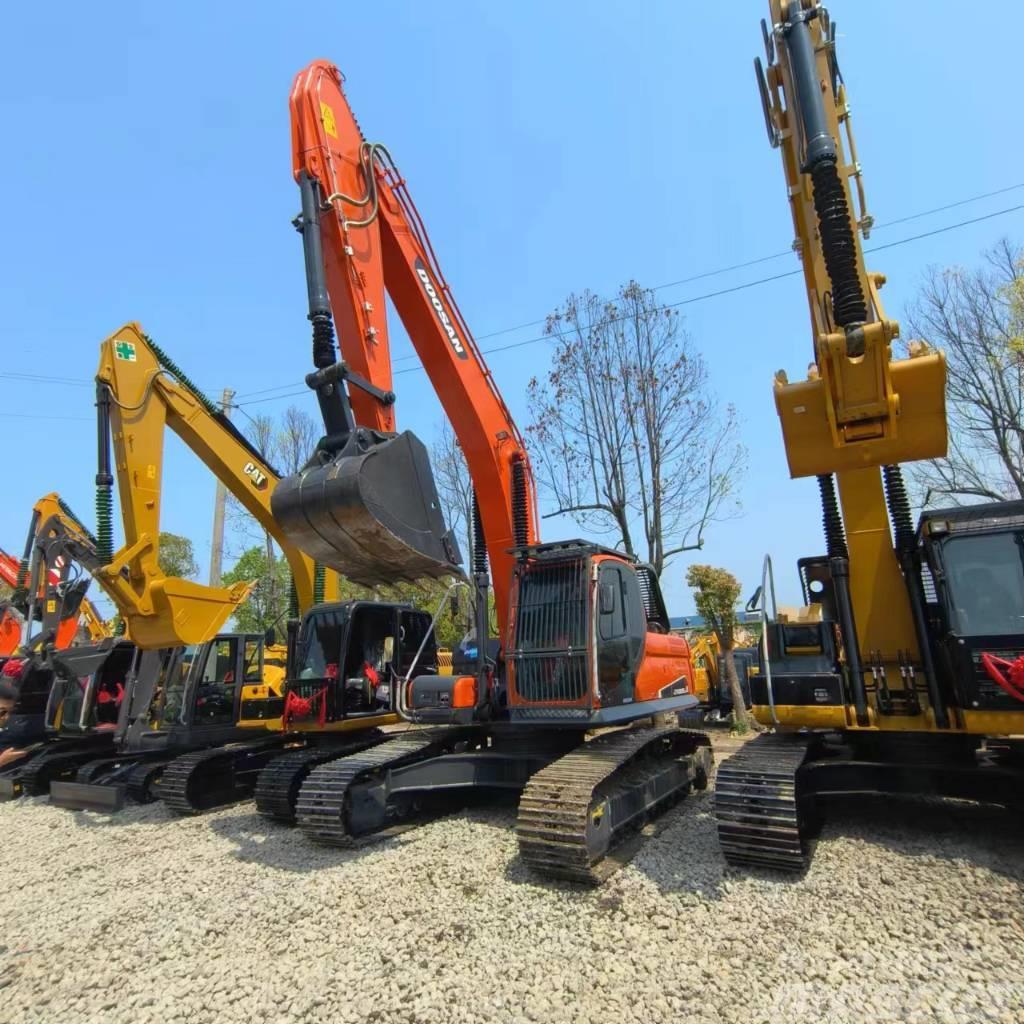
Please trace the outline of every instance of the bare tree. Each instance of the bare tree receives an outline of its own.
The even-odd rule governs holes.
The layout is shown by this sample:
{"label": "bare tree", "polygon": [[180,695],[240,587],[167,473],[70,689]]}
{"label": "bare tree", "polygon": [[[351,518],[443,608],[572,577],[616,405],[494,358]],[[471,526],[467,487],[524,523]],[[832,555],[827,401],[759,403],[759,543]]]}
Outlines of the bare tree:
{"label": "bare tree", "polygon": [[273,447],[278,470],[285,476],[297,473],[309,459],[323,431],[310,415],[295,405],[287,407],[283,415],[281,425],[276,434]]}
{"label": "bare tree", "polygon": [[534,378],[527,387],[534,415],[528,429],[541,483],[557,500],[557,514],[568,513],[585,529],[614,536],[625,552],[643,555],[660,574],[674,555],[702,547],[707,525],[738,513],[737,485],[746,465],[746,451],[739,442],[737,417],[732,406],[721,408],[709,384],[706,367],[676,311],[657,306],[652,292],[630,281],[610,303],[589,292],[572,296],[547,319],[546,332],[555,342],[552,368],[543,379]]}
{"label": "bare tree", "polygon": [[938,499],[958,503],[1024,497],[1024,264],[1024,253],[1004,239],[986,254],[984,266],[971,271],[963,268],[932,269],[907,318],[911,335],[945,351],[947,362],[947,417],[949,429],[949,451],[945,458],[914,464],[909,473],[922,507]]}
{"label": "bare tree", "polygon": [[467,566],[471,564],[473,543],[472,524],[473,489],[465,457],[449,422],[445,419],[441,424],[431,449],[431,460],[442,508],[448,528],[460,539],[464,561]]}

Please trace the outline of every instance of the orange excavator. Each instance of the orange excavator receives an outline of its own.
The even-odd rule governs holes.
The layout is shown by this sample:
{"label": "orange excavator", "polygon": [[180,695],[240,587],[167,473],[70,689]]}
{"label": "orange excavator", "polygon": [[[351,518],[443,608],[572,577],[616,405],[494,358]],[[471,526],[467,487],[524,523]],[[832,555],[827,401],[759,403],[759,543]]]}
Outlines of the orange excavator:
{"label": "orange excavator", "polygon": [[[319,400],[326,431],[310,464],[275,490],[272,511],[292,541],[317,560],[364,584],[459,573],[460,554],[444,523],[425,448],[411,432],[397,433],[384,294],[393,302],[463,450],[475,489],[472,582],[477,610],[475,671],[459,675],[418,674],[416,655],[409,666],[387,666],[397,711],[409,722],[426,727],[403,731],[371,749],[323,763],[309,774],[298,793],[299,828],[316,840],[338,843],[392,826],[441,794],[479,789],[521,791],[517,835],[523,860],[542,874],[598,882],[614,867],[606,854],[639,825],[707,778],[711,761],[708,737],[672,726],[650,726],[660,712],[674,715],[695,706],[693,669],[686,640],[672,635],[657,577],[649,565],[584,540],[539,543],[534,478],[522,438],[452,296],[403,179],[385,146],[365,141],[344,95],[339,69],[316,60],[296,77],[290,99],[294,171],[303,207],[295,225],[302,234],[315,367],[305,380]],[[289,672],[288,691],[327,721],[344,715],[344,670],[337,662],[345,641],[336,619],[313,608],[301,623]],[[487,595],[492,580],[499,632],[498,657],[488,658]],[[614,728],[586,742],[589,730]],[[334,351],[336,322],[342,358]]]}

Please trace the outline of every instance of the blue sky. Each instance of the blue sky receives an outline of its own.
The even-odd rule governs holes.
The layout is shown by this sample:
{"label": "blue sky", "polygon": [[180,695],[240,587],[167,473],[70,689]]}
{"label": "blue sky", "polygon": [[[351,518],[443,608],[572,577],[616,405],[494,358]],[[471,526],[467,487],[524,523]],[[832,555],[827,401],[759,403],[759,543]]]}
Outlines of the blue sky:
{"label": "blue sky", "polygon": [[[19,4],[6,11],[0,114],[7,142],[0,170],[4,239],[0,257],[0,373],[40,375],[66,382],[0,378],[0,416],[9,466],[0,511],[0,546],[19,553],[32,500],[55,488],[91,523],[95,453],[91,384],[100,339],[134,318],[211,394],[231,385],[241,396],[303,377],[309,357],[300,244],[289,223],[299,204],[291,174],[287,98],[293,74],[316,56],[331,59],[346,73],[349,98],[367,137],[387,143],[409,183],[459,304],[485,349],[538,337],[536,326],[488,339],[492,332],[542,318],[574,289],[610,294],[628,278],[653,286],[789,249],[792,234],[779,157],[767,144],[751,68],[767,3],[522,3],[511,7],[491,3],[322,5],[244,4]],[[833,3],[871,213],[882,223],[1022,181],[1022,141],[1011,125],[1024,5],[989,3],[984,18],[964,17],[964,4],[859,2]],[[739,407],[752,462],[743,486],[744,518],[710,529],[700,560],[728,566],[753,590],[764,552],[772,551],[784,595],[795,596],[795,559],[823,547],[814,481],[789,481],[771,394],[772,373],[781,366],[797,378],[812,355],[801,277],[795,277],[681,306],[720,396]],[[929,264],[970,263],[1001,235],[1024,242],[1024,210],[878,253],[868,265],[889,275],[884,295],[890,314],[901,316]],[[163,526],[191,536],[206,567],[214,488],[210,475],[177,443],[169,445]],[[525,384],[549,362],[546,342],[490,355],[489,363],[515,416],[526,424]],[[396,376],[399,422],[429,440],[442,415],[421,371]],[[1024,202],[1024,189],[877,232],[871,243],[880,245]],[[790,254],[750,268],[658,291],[661,301],[676,303],[798,267]],[[662,577],[672,614],[692,611],[681,558]],[[311,396],[246,405],[246,412],[280,412],[290,401],[316,411]],[[408,341],[395,331],[396,368],[413,367]],[[545,538],[576,534],[576,526],[547,520]]]}

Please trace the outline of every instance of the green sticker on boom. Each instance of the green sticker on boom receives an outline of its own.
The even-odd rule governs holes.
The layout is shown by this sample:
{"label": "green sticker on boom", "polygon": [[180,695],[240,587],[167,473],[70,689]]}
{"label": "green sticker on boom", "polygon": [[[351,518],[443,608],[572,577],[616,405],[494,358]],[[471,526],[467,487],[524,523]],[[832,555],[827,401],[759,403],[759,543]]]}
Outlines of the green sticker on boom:
{"label": "green sticker on boom", "polygon": [[117,359],[134,362],[136,359],[136,348],[135,343],[127,341],[119,341],[115,342],[115,355]]}

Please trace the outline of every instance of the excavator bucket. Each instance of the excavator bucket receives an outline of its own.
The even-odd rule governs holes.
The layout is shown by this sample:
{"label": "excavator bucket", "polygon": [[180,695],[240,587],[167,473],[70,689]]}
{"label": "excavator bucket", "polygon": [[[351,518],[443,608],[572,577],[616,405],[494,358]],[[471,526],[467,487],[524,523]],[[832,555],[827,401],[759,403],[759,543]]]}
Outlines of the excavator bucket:
{"label": "excavator bucket", "polygon": [[319,563],[334,569],[356,583],[372,586],[460,573],[461,556],[453,536],[446,528],[426,448],[411,431],[389,436],[358,429],[338,454],[318,453],[301,472],[280,482],[272,497],[272,512],[292,543]]}
{"label": "excavator bucket", "polygon": [[153,615],[139,615],[125,610],[124,614],[130,637],[143,648],[156,648],[203,643],[217,634],[250,592],[254,583],[240,582],[228,588],[210,587],[173,576],[153,582],[150,592],[153,608]]}

